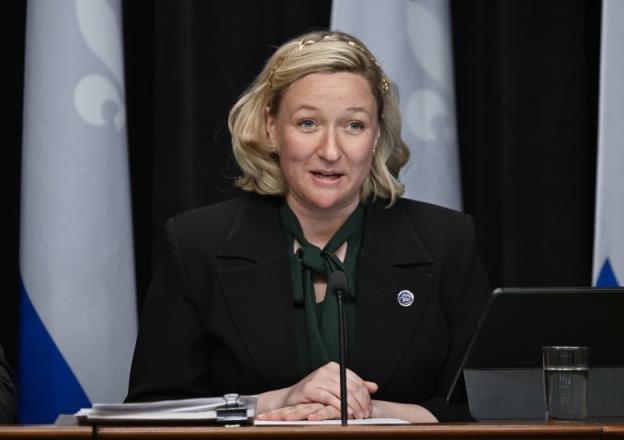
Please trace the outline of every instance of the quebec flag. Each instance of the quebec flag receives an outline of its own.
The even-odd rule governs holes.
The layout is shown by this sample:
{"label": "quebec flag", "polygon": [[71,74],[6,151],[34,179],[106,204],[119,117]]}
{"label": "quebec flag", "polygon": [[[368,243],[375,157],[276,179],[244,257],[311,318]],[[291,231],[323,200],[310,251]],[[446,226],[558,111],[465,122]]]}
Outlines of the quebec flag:
{"label": "quebec flag", "polygon": [[449,4],[447,0],[333,0],[331,28],[352,34],[364,42],[378,59],[379,63],[388,75],[399,87],[402,118],[402,137],[410,148],[411,159],[401,173],[401,179],[406,188],[405,196],[455,209],[462,209],[456,126],[455,101]]}
{"label": "quebec flag", "polygon": [[602,23],[599,123],[595,238],[593,281],[598,287],[612,287],[621,286],[624,280],[624,125],[621,118],[624,113],[624,25],[624,2],[617,0],[603,0]]}
{"label": "quebec flag", "polygon": [[59,414],[72,413],[95,402],[120,402],[126,394],[131,358],[136,336],[136,304],[129,187],[121,30],[121,12],[119,0],[29,0],[27,8],[20,256],[21,279],[18,365],[19,423],[53,423]]}

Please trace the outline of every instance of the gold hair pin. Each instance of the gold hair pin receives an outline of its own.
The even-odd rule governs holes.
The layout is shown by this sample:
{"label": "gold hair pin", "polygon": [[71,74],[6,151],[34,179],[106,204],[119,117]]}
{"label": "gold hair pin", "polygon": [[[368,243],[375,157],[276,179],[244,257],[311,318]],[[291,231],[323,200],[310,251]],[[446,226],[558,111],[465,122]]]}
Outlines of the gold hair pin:
{"label": "gold hair pin", "polygon": [[[372,54],[371,54],[362,46],[351,40],[340,40],[344,41],[364,54],[374,66],[377,70],[381,78],[381,85],[380,87],[382,94],[388,93],[389,87],[389,83],[380,65]],[[268,88],[271,89],[274,75],[282,63],[286,54],[283,54],[277,61],[267,77]],[[319,40],[315,40],[311,39],[307,40],[300,40],[298,46],[299,51],[303,50],[304,48],[322,40],[331,40],[333,36],[331,35],[325,35]]]}

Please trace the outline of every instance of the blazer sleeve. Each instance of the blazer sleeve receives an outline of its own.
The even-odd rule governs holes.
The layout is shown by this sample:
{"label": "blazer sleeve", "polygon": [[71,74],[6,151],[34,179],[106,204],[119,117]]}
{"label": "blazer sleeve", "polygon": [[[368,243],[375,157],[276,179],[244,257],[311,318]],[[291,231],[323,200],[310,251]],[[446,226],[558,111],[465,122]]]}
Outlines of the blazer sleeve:
{"label": "blazer sleeve", "polygon": [[451,421],[471,420],[467,404],[451,404],[446,401],[446,397],[470,342],[479,320],[491,293],[490,285],[476,248],[474,226],[471,216],[464,216],[463,230],[461,236],[462,245],[457,247],[459,257],[458,262],[454,269],[450,266],[451,270],[443,276],[450,278],[450,282],[443,293],[443,301],[451,336],[451,343],[443,366],[439,374],[433,399],[420,403],[437,417],[440,422]]}
{"label": "blazer sleeve", "polygon": [[205,330],[205,306],[201,298],[206,297],[206,286],[198,286],[189,279],[186,251],[187,246],[182,244],[175,218],[169,220],[166,225],[166,253],[154,276],[141,312],[138,335],[133,358],[130,376],[129,389],[126,402],[159,400],[196,397],[211,395],[210,385],[206,377],[208,353],[210,349]]}
{"label": "blazer sleeve", "polygon": [[13,423],[16,415],[16,394],[14,385],[12,372],[4,356],[4,351],[0,345],[0,424],[9,423]]}

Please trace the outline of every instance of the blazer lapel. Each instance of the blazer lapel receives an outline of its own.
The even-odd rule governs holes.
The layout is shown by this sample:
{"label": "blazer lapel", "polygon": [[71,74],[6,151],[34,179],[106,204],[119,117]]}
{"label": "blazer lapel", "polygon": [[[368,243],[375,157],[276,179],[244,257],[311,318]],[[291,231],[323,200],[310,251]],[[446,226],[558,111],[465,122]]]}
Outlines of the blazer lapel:
{"label": "blazer lapel", "polygon": [[239,213],[229,235],[217,256],[221,266],[217,273],[225,301],[253,363],[271,386],[280,387],[293,384],[300,379],[300,374],[290,280],[289,246],[280,226],[279,211],[280,198],[248,196],[243,199]]}
{"label": "blazer lapel", "polygon": [[[217,255],[220,266],[217,275],[226,304],[252,361],[269,385],[276,387],[291,385],[301,379],[289,269],[290,246],[280,226],[279,213],[280,198],[249,196],[245,197],[230,233]],[[400,206],[387,210],[378,203],[367,207],[365,233],[356,273],[357,298],[353,358],[348,366],[363,378],[376,381],[381,385],[390,377],[405,350],[425,308],[434,280],[432,261]],[[407,308],[398,304],[397,295],[401,290],[409,290],[414,296],[414,303]]]}
{"label": "blazer lapel", "polygon": [[[388,210],[377,204],[368,205],[364,238],[360,257],[358,261],[356,280],[357,298],[353,355],[352,369],[364,379],[376,381],[381,386],[391,375],[406,349],[413,333],[417,328],[431,291],[434,279],[431,257],[422,244],[400,205]],[[397,296],[403,289],[411,292],[414,297],[413,303],[406,307],[399,304]]]}

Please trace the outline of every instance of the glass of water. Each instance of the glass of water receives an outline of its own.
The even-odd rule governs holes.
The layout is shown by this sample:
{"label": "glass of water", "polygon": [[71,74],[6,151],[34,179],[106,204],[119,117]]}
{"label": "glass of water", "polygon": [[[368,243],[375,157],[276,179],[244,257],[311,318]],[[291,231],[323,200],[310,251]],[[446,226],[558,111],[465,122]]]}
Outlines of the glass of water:
{"label": "glass of water", "polygon": [[582,346],[548,346],[543,348],[543,366],[546,416],[546,420],[584,420],[587,416],[588,362],[589,348]]}

